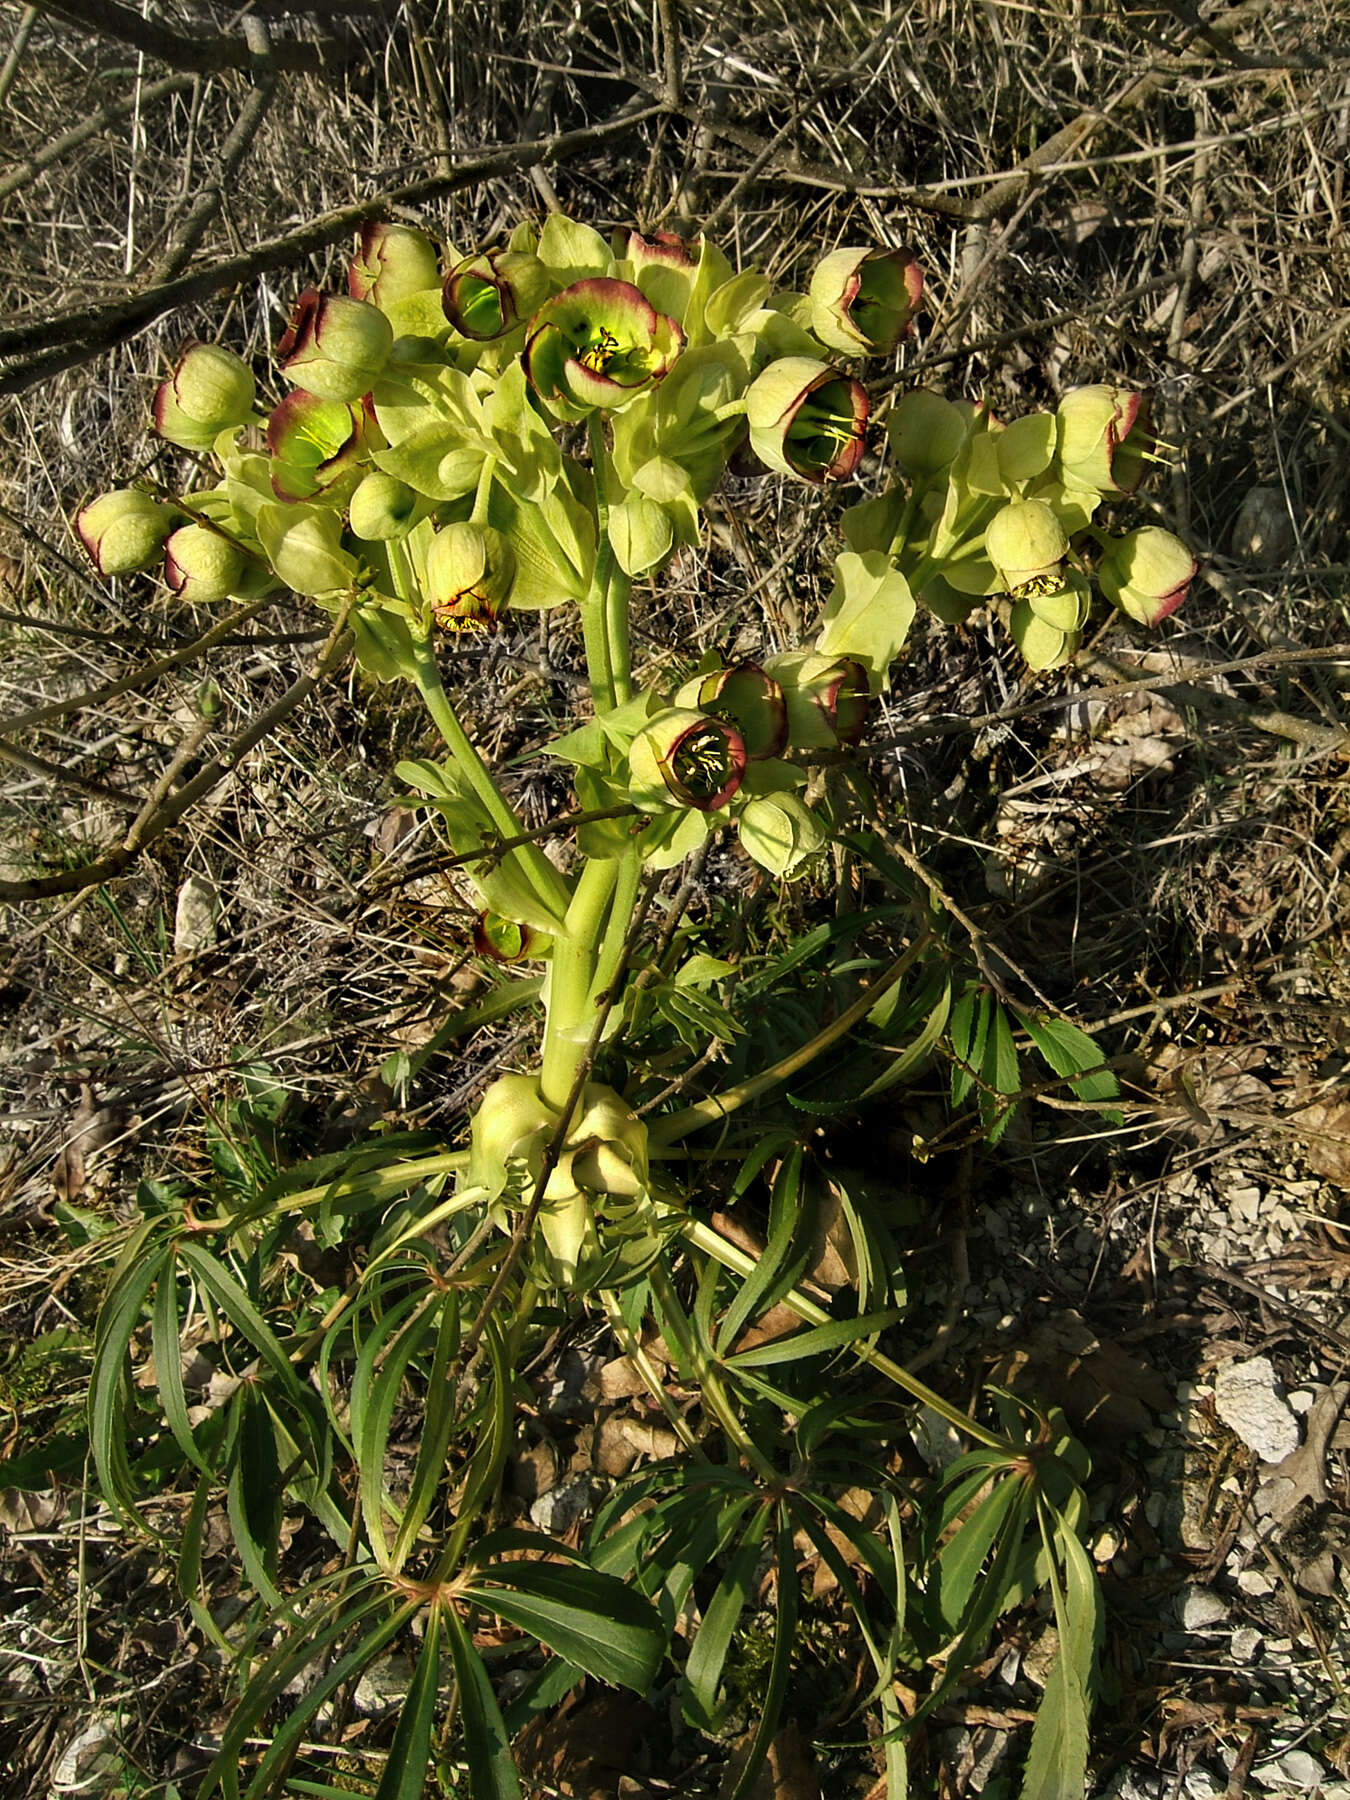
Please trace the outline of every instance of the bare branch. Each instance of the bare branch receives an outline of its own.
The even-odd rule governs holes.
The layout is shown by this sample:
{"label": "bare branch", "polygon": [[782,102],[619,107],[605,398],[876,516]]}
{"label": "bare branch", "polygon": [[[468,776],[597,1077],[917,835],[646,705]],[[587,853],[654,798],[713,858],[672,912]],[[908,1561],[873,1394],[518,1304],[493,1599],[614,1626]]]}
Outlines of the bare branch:
{"label": "bare branch", "polygon": [[[187,36],[168,30],[161,20],[151,21],[115,0],[41,0],[42,11],[67,23],[126,44],[171,67],[200,74],[211,74],[230,69],[248,70],[254,57],[246,41],[221,35],[202,34]],[[276,47],[277,67],[290,71],[317,72],[338,69],[368,53],[357,39],[331,38],[313,42],[286,42]]]}

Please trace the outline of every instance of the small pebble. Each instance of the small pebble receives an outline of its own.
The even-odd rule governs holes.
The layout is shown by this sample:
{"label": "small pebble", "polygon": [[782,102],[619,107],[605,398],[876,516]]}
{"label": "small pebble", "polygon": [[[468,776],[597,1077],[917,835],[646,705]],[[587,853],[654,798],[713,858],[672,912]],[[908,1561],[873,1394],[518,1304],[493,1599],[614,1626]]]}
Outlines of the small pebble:
{"label": "small pebble", "polygon": [[1211,1589],[1194,1586],[1185,1590],[1180,1599],[1178,1611],[1181,1623],[1186,1630],[1194,1632],[1208,1631],[1227,1622],[1227,1607],[1222,1598]]}
{"label": "small pebble", "polygon": [[1234,1631],[1231,1640],[1231,1653],[1234,1661],[1244,1663],[1252,1661],[1259,1651],[1262,1641],[1262,1634],[1253,1627],[1243,1626]]}

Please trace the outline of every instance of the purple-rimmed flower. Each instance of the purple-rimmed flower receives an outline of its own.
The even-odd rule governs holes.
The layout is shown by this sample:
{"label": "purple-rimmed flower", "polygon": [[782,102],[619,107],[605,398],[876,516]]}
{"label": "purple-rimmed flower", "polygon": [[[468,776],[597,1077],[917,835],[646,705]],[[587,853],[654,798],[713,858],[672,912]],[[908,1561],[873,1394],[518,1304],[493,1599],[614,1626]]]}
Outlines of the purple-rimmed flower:
{"label": "purple-rimmed flower", "polygon": [[1157,527],[1142,527],[1110,542],[1098,570],[1098,580],[1109,601],[1142,625],[1154,626],[1183,605],[1199,565],[1186,545],[1171,533]]}
{"label": "purple-rimmed flower", "polygon": [[701,236],[688,241],[674,233],[659,231],[648,238],[634,229],[622,230],[615,232],[612,245],[616,260],[627,262],[636,270],[652,265],[690,272],[696,267],[702,246]]}
{"label": "purple-rimmed flower", "polygon": [[100,575],[119,576],[147,569],[159,559],[176,517],[173,509],[138,489],[114,490],[96,498],[79,513],[75,529]]}
{"label": "purple-rimmed flower", "polygon": [[1107,495],[1132,493],[1138,485],[1146,462],[1155,450],[1148,400],[1140,394],[1106,384],[1097,384],[1072,390],[1063,397],[1057,408],[1058,457],[1063,473],[1073,481]]}
{"label": "purple-rimmed flower", "polygon": [[416,293],[439,287],[441,279],[439,257],[435,246],[425,234],[409,226],[371,221],[362,226],[357,251],[348,268],[348,293],[352,299],[369,302],[383,308]]}
{"label": "purple-rimmed flower", "polygon": [[473,930],[473,944],[476,953],[495,963],[508,966],[539,956],[547,942],[542,935],[529,926],[485,910],[476,915]]}
{"label": "purple-rimmed flower", "polygon": [[810,651],[782,652],[768,659],[764,669],[781,686],[787,710],[789,743],[794,750],[825,748],[856,742],[864,730],[870,699],[870,685],[866,667],[851,658]]}
{"label": "purple-rimmed flower", "polygon": [[461,335],[475,341],[492,341],[505,335],[529,317],[548,294],[549,272],[539,258],[531,253],[493,250],[476,254],[460,261],[443,280],[442,303],[446,318]]}
{"label": "purple-rimmed flower", "polygon": [[864,431],[870,406],[862,384],[814,358],[784,357],[768,365],[746,392],[746,411],[752,451],[770,468],[816,484],[845,479],[853,474],[864,452]]}
{"label": "purple-rimmed flower", "polygon": [[690,678],[675,695],[675,706],[698,710],[733,726],[742,738],[748,760],[755,761],[778,756],[788,743],[788,725],[786,705],[780,684],[755,663],[743,662]]}
{"label": "purple-rimmed flower", "polygon": [[656,715],[629,747],[630,797],[643,811],[658,811],[680,806],[707,813],[719,810],[736,794],[744,778],[747,760],[746,746],[739,732],[729,723],[686,707],[672,707]]}
{"label": "purple-rimmed flower", "polygon": [[923,273],[909,249],[879,250],[843,248],[826,256],[814,271],[808,291],[812,307],[812,324],[817,336],[830,347],[847,355],[889,354],[909,330],[923,293]]}
{"label": "purple-rimmed flower", "polygon": [[153,417],[156,433],[170,443],[195,451],[208,451],[221,431],[245,424],[252,415],[256,389],[253,372],[238,355],[221,346],[194,342],[183,347],[171,375],[158,387],[153,404]]}
{"label": "purple-rimmed flower", "polygon": [[985,531],[985,554],[999,574],[1006,591],[1016,593],[1028,584],[1056,576],[1068,552],[1068,539],[1063,527],[1050,506],[1042,500],[1014,501],[1001,508],[990,521]]}
{"label": "purple-rimmed flower", "polygon": [[342,296],[326,296],[311,288],[301,294],[277,350],[284,374],[300,389],[329,401],[354,401],[365,395],[386,365],[393,343],[393,329],[382,311],[365,301]]}
{"label": "purple-rimmed flower", "polygon": [[524,355],[526,374],[537,395],[561,418],[578,419],[597,409],[618,410],[659,383],[678,358],[684,345],[684,332],[674,320],[655,309],[637,287],[607,276],[582,279],[545,302],[531,322]]}
{"label": "purple-rimmed flower", "polygon": [[201,523],[188,523],[169,535],[165,548],[165,580],[174,597],[191,603],[211,604],[227,598],[236,590],[245,573],[246,557],[238,546],[220,533]]}
{"label": "purple-rimmed flower", "polygon": [[496,529],[468,522],[451,523],[438,530],[426,552],[424,592],[436,624],[445,631],[492,633],[507,605],[515,573],[515,555],[508,541]]}
{"label": "purple-rimmed flower", "polygon": [[334,498],[345,480],[356,478],[367,450],[370,421],[364,407],[341,401],[325,399],[299,388],[278,405],[267,420],[266,436],[272,459],[270,482],[278,498],[290,502],[320,497]]}

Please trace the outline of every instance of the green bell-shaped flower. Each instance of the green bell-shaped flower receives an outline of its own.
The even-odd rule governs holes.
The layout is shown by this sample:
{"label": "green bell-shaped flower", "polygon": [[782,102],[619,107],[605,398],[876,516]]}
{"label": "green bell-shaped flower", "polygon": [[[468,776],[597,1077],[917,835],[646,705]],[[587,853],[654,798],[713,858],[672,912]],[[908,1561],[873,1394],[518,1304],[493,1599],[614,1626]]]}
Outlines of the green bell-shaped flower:
{"label": "green bell-shaped flower", "polygon": [[365,397],[387,363],[393,344],[393,330],[383,311],[365,301],[342,296],[324,296],[311,287],[300,296],[277,350],[283,372],[295,386],[326,401],[349,402]]}
{"label": "green bell-shaped flower", "polygon": [[244,575],[247,559],[240,547],[209,526],[201,523],[190,523],[177,529],[169,536],[165,548],[165,580],[175,597],[188,602],[209,604],[225,599],[235,591]]}
{"label": "green bell-shaped flower", "polygon": [[435,624],[450,632],[478,631],[492,633],[508,603],[517,563],[509,542],[496,529],[466,521],[448,524],[436,532],[425,554],[425,593]]}
{"label": "green bell-shaped flower", "polygon": [[176,516],[174,509],[138,489],[114,490],[95,499],[78,514],[76,531],[100,575],[119,576],[147,569],[159,560]]}
{"label": "green bell-shaped flower", "polygon": [[1107,495],[1132,493],[1139,484],[1146,462],[1155,449],[1148,399],[1136,393],[1104,383],[1073,389],[1062,398],[1057,409],[1058,460],[1067,480]]}
{"label": "green bell-shaped flower", "polygon": [[817,337],[830,348],[847,355],[890,354],[910,329],[923,293],[923,272],[909,249],[842,248],[826,256],[815,268],[808,289],[811,325]]}
{"label": "green bell-shaped flower", "polygon": [[780,684],[753,662],[741,662],[691,677],[675,694],[675,706],[705,713],[734,727],[743,739],[747,760],[755,761],[778,756],[788,743],[787,709]]}
{"label": "green bell-shaped flower", "polygon": [[658,812],[674,808],[686,808],[705,813],[720,810],[736,793],[744,779],[747,755],[742,735],[729,723],[686,707],[675,707],[659,712],[635,738],[629,749],[629,797],[643,811]]}
{"label": "green bell-shaped flower", "polygon": [[424,233],[406,225],[371,221],[362,226],[357,252],[348,267],[348,293],[351,299],[372,303],[383,310],[412,295],[439,287],[441,280],[439,258],[435,245]]}
{"label": "green bell-shaped flower", "polygon": [[1041,500],[1013,501],[1001,508],[990,521],[985,532],[985,552],[1008,592],[1016,593],[1029,583],[1057,575],[1068,552],[1068,537],[1050,505]]}
{"label": "green bell-shaped flower", "polygon": [[265,433],[271,454],[270,481],[277,498],[291,502],[318,498],[334,504],[354,490],[370,446],[372,423],[364,408],[339,400],[328,400],[299,388],[272,410]]}
{"label": "green bell-shaped flower", "polygon": [[549,293],[549,271],[536,255],[526,252],[493,250],[462,259],[446,276],[442,292],[443,314],[462,336],[484,343],[504,336],[532,314]]}
{"label": "green bell-shaped flower", "polygon": [[862,457],[869,402],[860,383],[811,357],[787,356],[770,363],[752,383],[745,396],[751,449],[769,468],[818,485],[851,477]]}
{"label": "green bell-shaped flower", "polygon": [[221,431],[246,424],[252,415],[256,391],[254,375],[243,359],[222,346],[197,342],[184,347],[170,376],[158,388],[153,405],[154,426],[159,436],[180,447],[200,452],[210,450]]}
{"label": "green bell-shaped flower", "polygon": [[867,668],[851,658],[812,651],[781,652],[765,660],[765,671],[780,685],[787,709],[789,744],[793,750],[830,749],[857,741],[864,729],[870,698],[870,686]]}
{"label": "green bell-shaped flower", "polygon": [[359,537],[374,542],[398,539],[404,536],[416,521],[419,508],[419,496],[407,484],[380,470],[373,470],[364,476],[352,495],[349,510],[351,529]]}
{"label": "green bell-shaped flower", "polygon": [[1149,526],[1138,529],[1110,542],[1098,570],[1099,583],[1110,602],[1139,623],[1153,627],[1178,609],[1185,600],[1200,565],[1183,542],[1165,529]]}
{"label": "green bell-shaped flower", "polygon": [[606,276],[580,280],[545,302],[530,323],[523,361],[530,384],[543,402],[562,419],[579,419],[596,410],[618,410],[655,388],[676,362],[684,346],[684,333],[674,320],[657,312],[637,287]]}

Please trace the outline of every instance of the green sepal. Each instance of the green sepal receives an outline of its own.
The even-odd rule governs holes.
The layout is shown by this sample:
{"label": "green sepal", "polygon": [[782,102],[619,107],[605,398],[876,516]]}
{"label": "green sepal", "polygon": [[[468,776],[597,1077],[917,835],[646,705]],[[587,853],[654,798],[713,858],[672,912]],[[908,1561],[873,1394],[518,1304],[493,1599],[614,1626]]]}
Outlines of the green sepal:
{"label": "green sepal", "polygon": [[356,558],[342,548],[342,518],[332,510],[295,504],[273,503],[259,507],[254,521],[259,541],[279,580],[298,594],[315,597],[352,587],[357,574]]}
{"label": "green sepal", "polygon": [[609,246],[598,232],[559,213],[550,213],[540,234],[536,254],[549,270],[557,288],[565,288],[585,278],[605,275],[609,271],[612,259]]}

